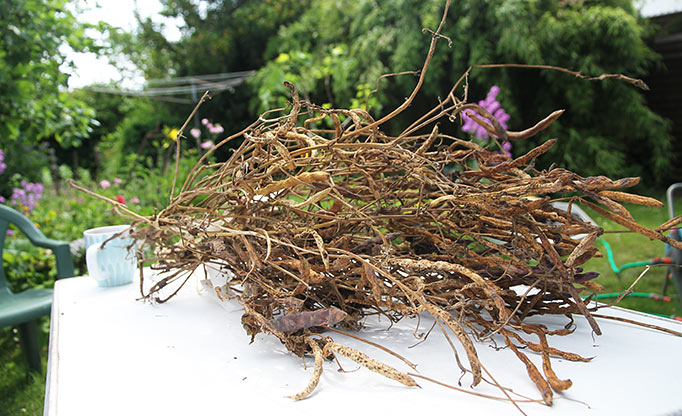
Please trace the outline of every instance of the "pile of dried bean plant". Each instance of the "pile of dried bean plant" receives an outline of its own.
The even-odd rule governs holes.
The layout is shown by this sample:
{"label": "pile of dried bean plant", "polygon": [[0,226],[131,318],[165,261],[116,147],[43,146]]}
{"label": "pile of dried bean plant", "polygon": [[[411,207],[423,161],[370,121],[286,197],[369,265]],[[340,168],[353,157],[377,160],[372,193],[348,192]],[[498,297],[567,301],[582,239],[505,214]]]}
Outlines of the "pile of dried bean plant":
{"label": "pile of dried bean plant", "polygon": [[[659,201],[618,191],[637,184],[638,178],[583,177],[566,169],[536,170],[533,161],[556,144],[552,139],[518,158],[439,132],[437,122],[454,122],[464,110],[475,110],[474,119],[499,140],[521,140],[538,134],[562,114],[557,110],[532,128],[519,132],[506,131],[484,108],[456,97],[457,88],[466,91],[466,73],[443,101],[396,137],[385,134],[381,127],[410,104],[422,85],[443,22],[435,32],[414,93],[398,108],[378,121],[364,110],[325,109],[301,100],[292,84],[290,112],[272,119],[264,115],[248,128],[222,141],[219,146],[242,140],[226,162],[207,164],[204,155],[164,209],[152,217],[141,217],[115,201],[110,201],[122,215],[134,218],[134,237],[141,243],[155,247],[154,269],[169,273],[142,296],[163,303],[185,284],[189,272],[211,262],[232,274],[225,287],[215,288],[218,293],[234,295],[244,308],[242,325],[250,336],[263,332],[277,336],[293,354],[315,356],[315,373],[308,387],[292,398],[303,399],[314,390],[322,371],[322,359],[338,353],[407,386],[417,385],[413,377],[320,335],[324,330],[359,329],[366,316],[379,314],[394,322],[423,313],[431,314],[446,337],[453,335],[465,350],[468,364],[456,360],[463,372],[471,373],[474,386],[484,380],[474,341],[497,334],[523,363],[546,404],[552,404],[553,392],[569,388],[572,382],[559,379],[551,369],[550,355],[581,362],[588,359],[548,346],[547,336],[571,334],[572,328],[551,331],[541,325],[525,323],[525,317],[544,314],[583,315],[597,335],[602,332],[582,297],[598,286],[592,280],[597,274],[583,271],[580,266],[598,253],[593,242],[604,230],[550,204],[555,201],[578,202],[633,231],[681,247],[662,233],[673,221],[654,231],[638,225],[619,201],[659,207]],[[543,356],[543,374],[518,347],[518,343]],[[159,290],[173,283],[177,286],[170,296],[160,297]],[[642,83],[620,75],[604,75],[592,79],[616,78],[636,84]],[[335,128],[321,129],[325,119]],[[551,67],[584,78],[581,74]],[[582,241],[571,237],[586,234]]]}

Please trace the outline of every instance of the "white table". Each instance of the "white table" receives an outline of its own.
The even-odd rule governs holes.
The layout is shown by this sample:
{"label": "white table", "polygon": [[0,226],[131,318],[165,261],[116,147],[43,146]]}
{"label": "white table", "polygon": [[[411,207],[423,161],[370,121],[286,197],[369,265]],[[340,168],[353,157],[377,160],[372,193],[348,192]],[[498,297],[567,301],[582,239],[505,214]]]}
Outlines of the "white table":
{"label": "white table", "polygon": [[[111,415],[228,415],[236,412],[263,415],[295,415],[314,414],[333,415],[396,414],[400,415],[457,414],[520,414],[511,404],[464,394],[418,379],[422,389],[405,387],[362,368],[355,372],[339,373],[334,362],[325,362],[321,382],[311,397],[298,403],[284,397],[304,389],[312,373],[313,359],[306,359],[307,370],[300,359],[288,352],[275,337],[260,334],[252,345],[240,324],[241,310],[238,304],[221,305],[207,294],[199,295],[196,283],[191,281],[170,303],[156,305],[140,302],[137,283],[115,288],[99,288],[87,276],[57,281],[54,293],[45,411],[46,416]],[[556,394],[553,407],[532,403],[519,405],[529,415],[650,415],[681,414],[682,394],[680,387],[682,338],[629,324],[599,319],[604,336],[593,337],[585,320],[576,316],[577,330],[570,336],[549,338],[552,346],[594,358],[589,364],[553,359],[553,366],[559,378],[570,378],[575,385],[564,394]],[[447,343],[436,329],[425,342],[411,349],[416,321],[405,319],[387,331],[387,320],[369,322],[361,335],[389,348],[418,364],[419,373],[455,385],[460,374]],[[496,351],[488,344],[476,343],[480,359],[501,384],[536,399],[540,396],[527,376],[523,364],[507,349]],[[379,350],[332,332],[334,340],[366,352],[370,356],[404,371],[410,370],[402,362]],[[608,313],[682,331],[681,323],[613,307]],[[482,383],[472,391],[501,396],[499,389]],[[542,317],[549,326],[562,327],[566,319],[562,317]],[[540,369],[542,357],[524,350]],[[353,362],[341,359],[345,370],[358,368]],[[426,330],[433,321],[423,318],[420,333]],[[463,386],[470,384],[471,376],[464,376]]]}

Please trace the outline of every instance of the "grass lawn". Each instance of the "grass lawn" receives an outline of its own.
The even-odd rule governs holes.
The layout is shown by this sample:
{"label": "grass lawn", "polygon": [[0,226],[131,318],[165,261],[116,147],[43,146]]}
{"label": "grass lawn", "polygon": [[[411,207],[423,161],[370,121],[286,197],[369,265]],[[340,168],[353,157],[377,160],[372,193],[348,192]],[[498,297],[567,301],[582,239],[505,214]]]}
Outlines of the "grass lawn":
{"label": "grass lawn", "polygon": [[[42,415],[45,385],[45,372],[27,376],[25,364],[17,336],[12,329],[6,328],[0,331],[0,408],[0,416],[9,415]],[[663,257],[665,247],[663,243],[632,233],[615,233],[602,236],[612,248],[617,265],[643,260],[647,260],[657,256]],[[613,272],[605,258],[594,258],[584,265],[585,271],[598,271],[600,276],[596,281],[606,288],[606,292],[619,292],[627,288],[645,267],[627,269],[619,276]],[[651,313],[682,316],[682,309],[673,284],[668,287],[668,294],[673,296],[672,302],[667,303],[648,299],[625,298],[619,306]],[[627,205],[627,207],[639,223],[653,229],[667,220],[667,211],[663,208],[652,208]],[[661,293],[667,269],[666,267],[653,267],[639,283],[634,291]],[[623,230],[619,225],[601,218],[595,213],[584,209],[604,230]],[[44,330],[42,342],[42,353],[44,369],[47,356],[47,336]],[[604,254],[603,246],[597,244]]]}
{"label": "grass lawn", "polygon": [[[3,328],[0,333],[0,416],[19,415],[33,415],[38,416],[43,414],[48,338],[46,333],[41,334],[41,343],[42,347],[41,356],[43,364],[43,374],[28,374],[27,367],[19,342],[18,335],[13,328]],[[45,329],[48,325],[49,318],[44,317],[41,323]]]}
{"label": "grass lawn", "polygon": [[[665,244],[634,233],[608,233],[601,236],[612,248],[616,265],[620,267],[627,263],[652,259],[656,257],[664,257]],[[595,281],[599,283],[609,292],[619,292],[626,289],[646,267],[640,267],[630,268],[623,271],[620,276],[613,272],[606,258],[606,252],[603,245],[596,243],[599,250],[604,254],[604,258],[593,258],[583,266],[585,270],[599,272],[600,276]],[[639,298],[625,298],[618,306],[650,313],[682,316],[682,308],[674,285],[670,282],[666,294],[672,297],[671,303]],[[668,220],[666,208],[655,208],[627,205],[626,206],[637,222],[649,228],[655,228]],[[634,289],[637,292],[662,294],[663,287],[667,272],[667,266],[657,266],[650,269]],[[623,230],[624,228],[619,225],[600,217],[588,209],[584,209],[604,230]]]}

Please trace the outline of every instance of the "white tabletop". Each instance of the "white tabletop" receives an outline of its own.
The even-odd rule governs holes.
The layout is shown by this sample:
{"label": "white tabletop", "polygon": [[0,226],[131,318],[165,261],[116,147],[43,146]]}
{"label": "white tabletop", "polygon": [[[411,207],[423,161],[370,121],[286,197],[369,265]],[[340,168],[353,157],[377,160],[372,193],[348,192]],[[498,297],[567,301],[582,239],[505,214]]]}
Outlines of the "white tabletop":
{"label": "white tabletop", "polygon": [[[511,404],[461,393],[416,378],[422,389],[405,387],[363,368],[353,372],[339,373],[335,363],[326,361],[320,384],[311,397],[297,403],[285,397],[304,389],[313,371],[313,358],[306,360],[307,368],[274,337],[260,334],[252,345],[241,325],[241,309],[235,301],[221,305],[207,294],[199,294],[197,282],[190,282],[167,304],[154,305],[136,300],[139,296],[137,283],[114,288],[99,288],[88,276],[57,281],[54,293],[45,411],[48,416],[109,415],[226,415],[236,413],[284,415],[303,414],[345,415],[384,414],[413,415],[446,410],[458,414],[520,414]],[[556,394],[552,408],[536,403],[519,404],[528,415],[652,415],[679,414],[682,410],[682,396],[680,387],[682,338],[625,323],[599,319],[604,336],[593,337],[585,320],[576,316],[577,330],[567,337],[549,337],[551,346],[594,358],[589,364],[553,359],[553,367],[560,379],[571,378],[574,386],[562,394]],[[389,348],[417,364],[419,373],[456,386],[460,373],[446,340],[436,329],[425,342],[413,348],[416,319],[405,319],[388,330],[388,321],[368,321],[360,335]],[[508,349],[494,350],[492,343],[475,343],[482,362],[499,382],[519,393],[539,400],[539,393],[528,378],[523,364]],[[404,363],[376,348],[330,332],[335,341],[362,350],[370,356],[404,371],[411,371]],[[682,331],[681,323],[613,307],[607,313]],[[501,397],[498,388],[482,383],[472,391]],[[538,317],[550,327],[563,328],[565,317]],[[423,316],[419,333],[427,330],[433,321]],[[356,370],[357,364],[341,358],[345,370]],[[524,350],[540,369],[541,356]],[[465,388],[472,382],[469,374],[461,382]]]}

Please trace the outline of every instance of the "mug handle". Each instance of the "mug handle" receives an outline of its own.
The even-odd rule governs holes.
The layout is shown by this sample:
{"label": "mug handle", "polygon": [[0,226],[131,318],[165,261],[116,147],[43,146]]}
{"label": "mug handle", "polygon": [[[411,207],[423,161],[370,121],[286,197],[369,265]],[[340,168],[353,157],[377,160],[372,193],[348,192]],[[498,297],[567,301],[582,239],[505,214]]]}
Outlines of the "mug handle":
{"label": "mug handle", "polygon": [[[100,269],[98,261],[97,251],[102,243],[95,243],[86,249],[86,263],[88,267],[89,276],[98,281],[102,281],[108,279],[108,273]],[[89,269],[92,264],[92,270]]]}

